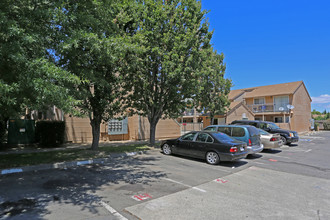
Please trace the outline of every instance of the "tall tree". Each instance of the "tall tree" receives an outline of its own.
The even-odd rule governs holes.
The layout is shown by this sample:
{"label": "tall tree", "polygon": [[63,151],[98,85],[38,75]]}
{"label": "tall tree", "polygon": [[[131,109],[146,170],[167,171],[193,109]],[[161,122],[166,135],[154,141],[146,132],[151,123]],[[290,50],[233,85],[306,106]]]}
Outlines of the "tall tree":
{"label": "tall tree", "polygon": [[162,118],[177,116],[185,107],[185,99],[193,97],[197,90],[198,84],[198,73],[203,49],[210,47],[210,40],[213,34],[208,31],[208,24],[205,20],[206,11],[202,11],[200,1],[192,0],[170,0],[164,1],[142,0],[138,2],[142,8],[139,15],[139,24],[136,34],[141,51],[136,55],[138,59],[138,64],[130,73],[130,77],[125,86],[134,90],[127,98],[127,104],[131,111],[147,117],[150,124],[150,144],[154,146],[156,128],[158,121]]}
{"label": "tall tree", "polygon": [[58,65],[68,71],[79,77],[83,81],[79,86],[72,88],[72,93],[76,99],[80,101],[76,106],[80,111],[82,115],[89,115],[93,138],[91,149],[98,149],[101,122],[117,116],[122,112],[121,106],[122,98],[125,94],[122,84],[124,76],[123,73],[127,71],[130,66],[126,64],[129,62],[134,51],[134,47],[131,47],[128,40],[131,35],[130,29],[132,19],[129,15],[126,10],[130,10],[126,1],[122,3],[119,1],[99,1],[95,0],[77,1],[71,1],[67,0],[57,10],[58,14],[55,18],[59,32],[59,37],[60,41],[55,51],[58,58]]}
{"label": "tall tree", "polygon": [[65,110],[69,110],[74,102],[73,97],[68,94],[67,86],[74,84],[79,83],[79,79],[68,72],[54,65],[50,55],[53,51],[49,50],[53,40],[52,35],[54,34],[53,21],[54,11],[57,6],[57,3],[45,0],[38,1],[18,0],[13,1],[5,0],[0,1],[0,18],[1,22],[0,29],[0,120],[6,120],[10,117],[22,116],[26,108],[35,109],[39,109],[51,105],[55,105]]}
{"label": "tall tree", "polygon": [[211,121],[212,125],[214,121],[214,116],[218,114],[224,114],[227,110],[230,104],[228,97],[229,92],[232,85],[231,80],[224,77],[226,66],[223,61],[224,57],[223,53],[219,54],[211,48],[207,49],[209,50],[204,50],[204,62],[202,62],[199,81],[200,84],[198,93],[194,99],[195,103],[199,110],[209,114]]}

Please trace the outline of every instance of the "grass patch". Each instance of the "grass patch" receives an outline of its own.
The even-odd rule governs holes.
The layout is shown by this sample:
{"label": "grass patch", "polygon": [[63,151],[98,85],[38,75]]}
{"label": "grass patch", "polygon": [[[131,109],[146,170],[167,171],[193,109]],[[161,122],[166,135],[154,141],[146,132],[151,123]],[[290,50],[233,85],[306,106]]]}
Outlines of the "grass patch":
{"label": "grass patch", "polygon": [[42,164],[46,164],[59,162],[63,162],[77,160],[85,160],[97,158],[107,157],[111,153],[116,153],[131,152],[148,150],[152,149],[148,146],[139,144],[141,145],[133,145],[111,146],[107,146],[99,147],[99,151],[93,151],[89,149],[69,149],[56,151],[44,152],[32,153],[16,154],[0,155],[0,169],[12,168],[17,167],[33,165]]}

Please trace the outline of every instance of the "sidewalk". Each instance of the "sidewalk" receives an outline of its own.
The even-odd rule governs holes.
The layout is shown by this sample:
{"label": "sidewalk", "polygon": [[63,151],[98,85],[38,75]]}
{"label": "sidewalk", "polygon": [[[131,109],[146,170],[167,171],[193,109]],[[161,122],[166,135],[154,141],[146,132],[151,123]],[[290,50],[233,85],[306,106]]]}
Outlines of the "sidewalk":
{"label": "sidewalk", "polygon": [[[0,169],[0,176],[8,174],[35,171],[53,169],[66,169],[70,167],[74,167],[83,165],[96,164],[103,164],[112,160],[116,158],[123,157],[128,157],[146,153],[148,151],[156,150],[159,151],[158,147],[148,150],[139,151],[123,153],[119,153],[115,152],[107,154],[105,157],[85,160],[75,160],[71,161],[59,162],[48,164],[29,165],[29,166],[16,167],[4,169]],[[37,153],[73,150],[74,149],[90,149],[91,143],[78,144],[74,144],[70,143],[58,148],[41,148],[25,147],[23,146],[15,148],[7,149],[4,151],[0,151],[0,155],[7,155],[22,154]],[[98,147],[111,147],[111,146],[115,147],[132,145],[139,144],[144,144],[146,145],[150,142],[146,141],[115,141],[111,142],[101,142]],[[157,144],[161,141],[156,141]]]}
{"label": "sidewalk", "polygon": [[[20,146],[13,148],[4,149],[4,150],[0,149],[0,155],[13,154],[33,153],[42,152],[62,151],[66,150],[77,149],[88,149],[91,147],[91,143],[66,143],[60,147],[52,148],[44,148],[29,146]],[[121,141],[101,142],[99,143],[99,147],[110,146],[116,147],[121,146],[135,144],[148,144],[149,142],[145,140],[141,141]],[[156,140],[156,144],[161,142]]]}

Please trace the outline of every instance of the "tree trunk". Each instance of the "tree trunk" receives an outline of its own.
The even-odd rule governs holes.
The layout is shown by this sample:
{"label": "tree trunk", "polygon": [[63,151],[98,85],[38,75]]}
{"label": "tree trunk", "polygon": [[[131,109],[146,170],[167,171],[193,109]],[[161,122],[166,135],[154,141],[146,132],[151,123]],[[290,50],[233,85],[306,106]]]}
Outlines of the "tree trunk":
{"label": "tree trunk", "polygon": [[155,146],[155,141],[156,127],[159,119],[153,119],[149,121],[150,125],[150,146]]}
{"label": "tree trunk", "polygon": [[98,150],[99,141],[100,137],[100,128],[101,120],[95,118],[91,120],[92,131],[93,139],[91,149],[94,150]]}

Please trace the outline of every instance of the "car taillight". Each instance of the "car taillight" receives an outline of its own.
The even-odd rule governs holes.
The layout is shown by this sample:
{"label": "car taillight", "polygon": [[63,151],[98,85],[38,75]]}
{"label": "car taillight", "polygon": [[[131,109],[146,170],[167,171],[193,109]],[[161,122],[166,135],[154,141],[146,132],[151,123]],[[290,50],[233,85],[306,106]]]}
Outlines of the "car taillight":
{"label": "car taillight", "polygon": [[231,147],[230,152],[232,153],[237,152],[238,148],[237,150],[237,147]]}
{"label": "car taillight", "polygon": [[273,137],[269,140],[272,141],[277,141],[277,138]]}
{"label": "car taillight", "polygon": [[252,146],[252,143],[250,138],[248,141],[248,146]]}

